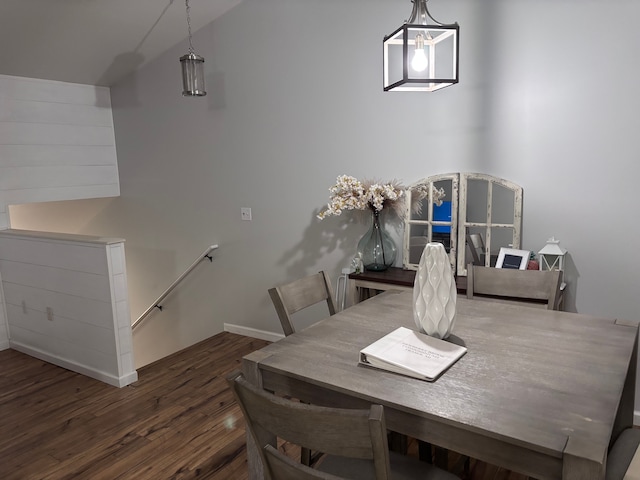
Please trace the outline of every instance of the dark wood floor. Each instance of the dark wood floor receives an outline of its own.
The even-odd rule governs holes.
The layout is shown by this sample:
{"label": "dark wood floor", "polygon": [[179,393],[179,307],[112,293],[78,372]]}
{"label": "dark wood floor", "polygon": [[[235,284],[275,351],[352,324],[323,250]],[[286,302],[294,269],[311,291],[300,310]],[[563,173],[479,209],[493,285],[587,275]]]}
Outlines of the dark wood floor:
{"label": "dark wood floor", "polygon": [[[0,478],[4,480],[47,479],[113,480],[118,479],[247,479],[244,424],[240,411],[225,384],[225,375],[240,366],[241,357],[264,346],[266,342],[228,333],[222,333],[185,350],[140,369],[138,382],[120,389],[10,350],[0,351]],[[472,462],[470,480],[522,480],[526,477],[479,462]]]}

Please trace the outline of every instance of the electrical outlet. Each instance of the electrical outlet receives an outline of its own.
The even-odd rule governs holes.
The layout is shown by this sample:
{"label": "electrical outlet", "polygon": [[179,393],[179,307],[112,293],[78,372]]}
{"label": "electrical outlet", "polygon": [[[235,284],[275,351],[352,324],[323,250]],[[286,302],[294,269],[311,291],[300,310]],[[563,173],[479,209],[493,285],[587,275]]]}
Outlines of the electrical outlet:
{"label": "electrical outlet", "polygon": [[241,218],[242,220],[251,221],[252,219],[252,215],[251,208],[247,207],[242,207],[241,210]]}
{"label": "electrical outlet", "polygon": [[47,319],[49,321],[53,321],[53,309],[50,307],[46,307]]}

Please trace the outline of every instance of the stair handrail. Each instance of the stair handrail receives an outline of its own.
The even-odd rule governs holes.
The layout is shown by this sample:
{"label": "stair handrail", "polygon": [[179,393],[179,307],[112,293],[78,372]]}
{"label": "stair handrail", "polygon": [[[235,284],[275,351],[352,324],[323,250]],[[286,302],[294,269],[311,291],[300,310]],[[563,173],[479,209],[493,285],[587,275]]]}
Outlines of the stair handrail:
{"label": "stair handrail", "polygon": [[161,312],[163,308],[160,304],[179,283],[205,258],[208,258],[212,262],[213,260],[209,253],[214,250],[218,249],[218,244],[214,245],[210,245],[172,284],[144,311],[132,325],[132,330],[157,307]]}

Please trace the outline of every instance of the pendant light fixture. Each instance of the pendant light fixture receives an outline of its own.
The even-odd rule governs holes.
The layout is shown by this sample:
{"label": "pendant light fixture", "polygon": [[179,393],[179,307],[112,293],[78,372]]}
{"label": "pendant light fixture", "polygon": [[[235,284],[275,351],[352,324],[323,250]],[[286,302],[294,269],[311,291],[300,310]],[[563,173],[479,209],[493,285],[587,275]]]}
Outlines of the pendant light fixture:
{"label": "pendant light fixture", "polygon": [[183,91],[183,96],[206,96],[204,77],[204,58],[196,54],[193,48],[190,15],[190,9],[189,0],[185,0],[186,4],[186,9],[188,30],[189,52],[185,55],[180,57],[180,61],[182,69]]}
{"label": "pendant light fixture", "polygon": [[430,14],[427,8],[427,0],[412,0],[413,8],[410,18],[400,27],[389,35],[384,37],[383,48],[384,91],[433,91],[458,83],[459,27],[457,23],[443,24],[435,20]]}

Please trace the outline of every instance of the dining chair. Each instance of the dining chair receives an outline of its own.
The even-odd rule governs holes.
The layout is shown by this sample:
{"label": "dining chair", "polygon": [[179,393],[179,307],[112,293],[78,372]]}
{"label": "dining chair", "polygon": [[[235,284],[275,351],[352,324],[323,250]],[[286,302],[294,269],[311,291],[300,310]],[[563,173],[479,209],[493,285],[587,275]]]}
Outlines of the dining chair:
{"label": "dining chair", "polygon": [[471,262],[475,265],[484,265],[485,246],[483,238],[481,234],[467,234],[466,237],[467,244],[470,250],[471,256],[473,261]]}
{"label": "dining chair", "polygon": [[[285,336],[295,333],[292,316],[297,312],[326,300],[330,316],[337,312],[337,306],[329,276],[323,270],[315,274],[307,276],[289,283],[272,288],[268,291],[280,320]],[[301,461],[306,465],[311,465],[316,461],[319,454],[303,447],[301,453]]]}
{"label": "dining chair", "polygon": [[636,428],[628,428],[623,430],[613,444],[608,454],[605,480],[620,480],[627,479],[631,480],[640,478],[640,451],[638,447],[640,446],[640,429]]}
{"label": "dining chair", "polygon": [[521,270],[486,267],[469,264],[467,272],[467,298],[472,299],[478,297],[506,303],[515,303],[530,306],[542,306],[549,310],[555,310],[559,309],[560,297],[561,272],[556,270],[547,271],[533,270]]}
{"label": "dining chair", "polygon": [[269,289],[269,293],[281,323],[285,336],[288,336],[296,332],[292,320],[292,315],[301,310],[326,300],[330,315],[334,315],[337,311],[336,303],[330,279],[326,272],[320,271],[319,273],[304,277],[295,281]]}
{"label": "dining chair", "polygon": [[[241,373],[236,371],[228,376],[227,380],[245,418],[247,429],[254,441],[267,478],[274,480],[306,480],[319,479],[328,480],[369,478],[379,480],[389,479],[460,480],[455,475],[411,457],[390,452],[387,447],[384,408],[380,405],[372,405],[367,409],[351,409],[331,408],[296,402],[275,395],[259,388],[248,382]],[[294,444],[325,452],[320,461],[312,468],[295,461],[271,445],[275,438]]]}
{"label": "dining chair", "polygon": [[411,236],[409,240],[409,258],[408,262],[414,264],[419,264],[422,254],[428,242],[428,237],[424,236]]}

